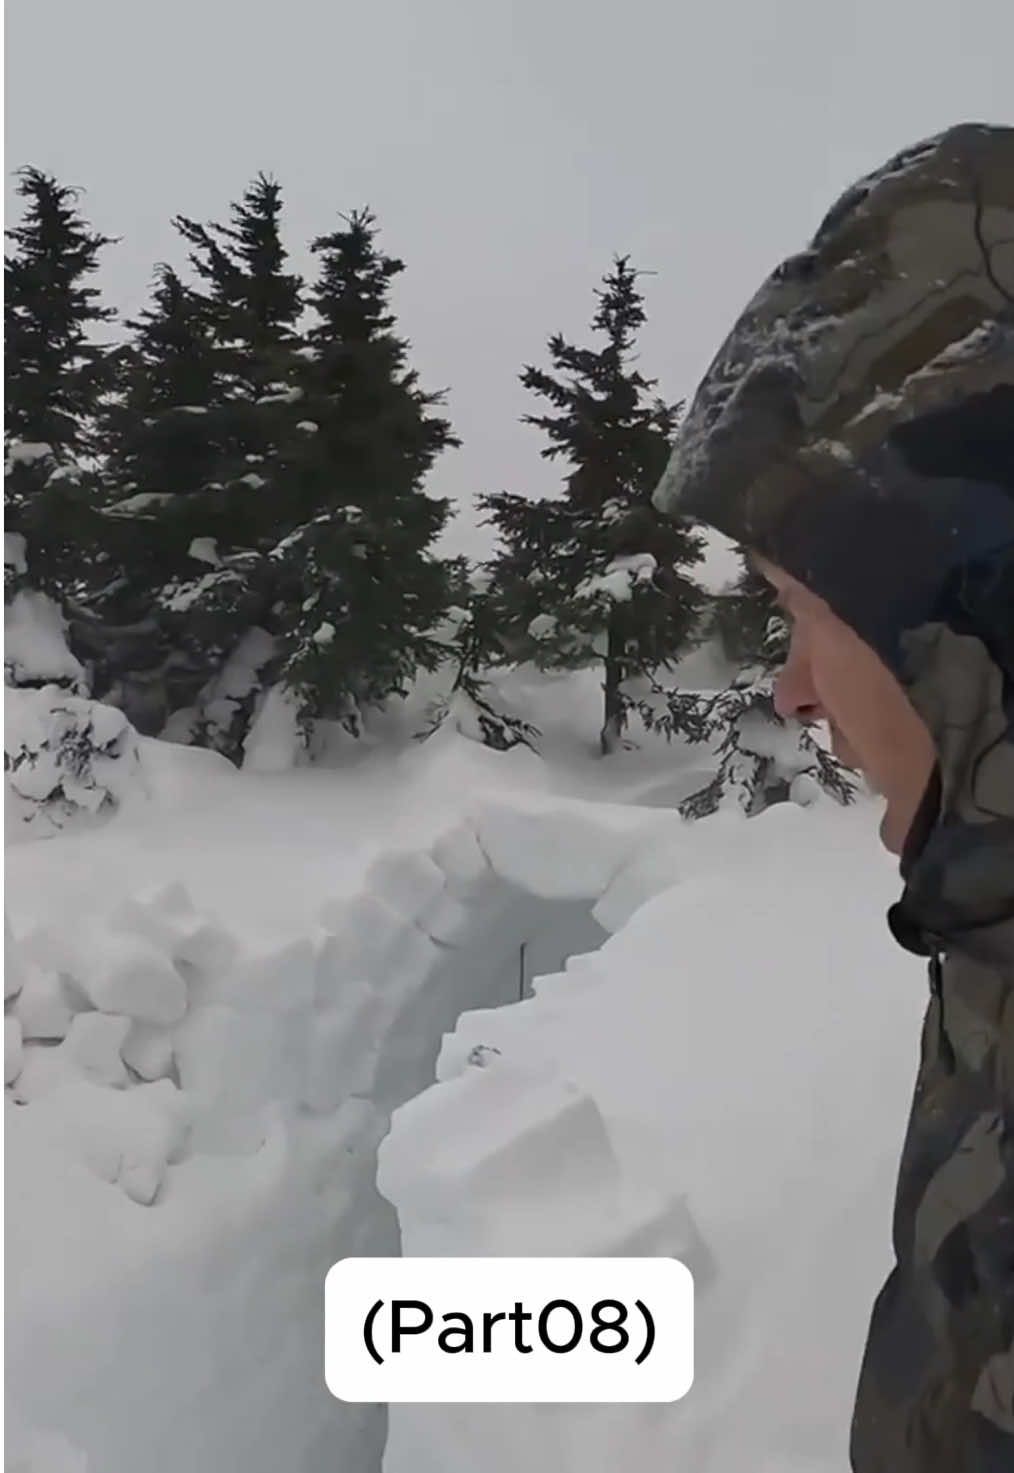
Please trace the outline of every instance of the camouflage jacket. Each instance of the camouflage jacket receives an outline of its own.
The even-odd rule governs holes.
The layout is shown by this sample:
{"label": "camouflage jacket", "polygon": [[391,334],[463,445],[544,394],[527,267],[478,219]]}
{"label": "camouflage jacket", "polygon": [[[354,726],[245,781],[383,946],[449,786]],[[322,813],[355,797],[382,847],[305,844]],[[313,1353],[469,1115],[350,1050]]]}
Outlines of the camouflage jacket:
{"label": "camouflage jacket", "polygon": [[938,767],[901,859],[905,891],[888,919],[899,942],[929,959],[930,991],[913,1105],[900,1169],[894,1220],[895,1267],[874,1306],[852,1425],[851,1452],[855,1473],[1014,1473],[1014,130],[966,124],[907,150],[847,192],[826,217],[809,248],[777,269],[746,308],[697,392],[655,503],[664,511],[690,515],[755,548],[812,587],[873,646],[902,682],[936,740]]}

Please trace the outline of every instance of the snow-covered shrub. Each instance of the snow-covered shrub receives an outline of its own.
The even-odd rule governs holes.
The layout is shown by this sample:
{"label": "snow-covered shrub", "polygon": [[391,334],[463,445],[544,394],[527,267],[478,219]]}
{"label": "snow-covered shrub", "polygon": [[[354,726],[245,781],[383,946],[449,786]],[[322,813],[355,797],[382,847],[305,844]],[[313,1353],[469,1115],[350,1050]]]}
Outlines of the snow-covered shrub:
{"label": "snow-covered shrub", "polygon": [[4,532],[4,568],[5,602],[14,597],[25,584],[27,576],[27,562],[26,539],[21,533]]}
{"label": "snow-covered shrub", "polygon": [[242,744],[244,769],[265,773],[275,773],[289,770],[300,762],[306,751],[306,728],[301,718],[299,696],[283,683],[277,683],[257,697],[251,722]]}
{"label": "snow-covered shrub", "polygon": [[114,809],[128,788],[140,780],[140,762],[137,735],[121,710],[68,693],[54,684],[38,689],[6,689],[5,736],[5,770],[7,777],[9,813],[28,824],[61,829],[72,817]]}
{"label": "snow-covered shrub", "polygon": [[[87,691],[85,669],[69,649],[66,638],[67,624],[57,603],[45,593],[25,588],[16,593],[5,609],[5,681],[13,686],[41,686],[55,683],[77,693]],[[9,534],[7,540],[12,562],[4,565],[18,567],[18,545],[22,540]]]}
{"label": "snow-covered shrub", "polygon": [[475,594],[467,609],[452,607],[439,634],[446,641],[449,684],[447,691],[431,702],[426,710],[426,725],[416,736],[423,740],[448,723],[461,734],[495,750],[505,751],[522,744],[536,751],[540,734],[537,728],[502,705],[491,681],[480,673],[489,644],[487,624],[489,606],[481,594]]}
{"label": "snow-covered shrub", "polygon": [[423,739],[448,723],[461,734],[497,751],[506,751],[522,744],[535,751],[540,732],[532,724],[498,706],[491,683],[466,672],[459,676],[449,694],[431,703],[427,712],[427,726],[417,735]]}
{"label": "snow-covered shrub", "polygon": [[718,759],[718,768],[712,780],[680,803],[680,812],[687,818],[706,817],[722,807],[737,806],[750,817],[778,802],[790,800],[806,807],[824,792],[843,805],[852,802],[855,789],[848,769],[822,747],[808,728],[796,722],[786,722],[775,712],[771,680],[748,671],[725,690],[714,694],[655,688],[655,701],[641,701],[640,710],[646,725],[670,737],[678,736],[690,743],[711,743]]}
{"label": "snow-covered shrub", "polygon": [[188,740],[221,752],[234,761],[240,761],[245,739],[249,740],[252,719],[262,699],[266,674],[270,669],[276,653],[276,639],[256,625],[242,637],[220,670],[199,694]]}

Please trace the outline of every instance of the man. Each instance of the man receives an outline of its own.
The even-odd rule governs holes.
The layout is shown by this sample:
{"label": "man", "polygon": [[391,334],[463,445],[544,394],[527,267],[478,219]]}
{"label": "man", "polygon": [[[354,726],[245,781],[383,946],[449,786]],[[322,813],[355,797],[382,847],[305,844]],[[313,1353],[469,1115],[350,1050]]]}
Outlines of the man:
{"label": "man", "polygon": [[900,856],[904,893],[888,917],[899,944],[929,957],[930,995],[913,1106],[900,1169],[893,1225],[896,1264],[874,1307],[852,1426],[852,1466],[859,1473],[1014,1473],[1014,130],[965,124],[907,150],[847,192],[828,214],[809,248],[777,268],[746,309],[698,390],[655,504],[662,510],[703,520],[750,549],[793,623],[790,652],[776,689],[781,715],[828,721],[840,756],[863,769],[887,801],[881,837]]}

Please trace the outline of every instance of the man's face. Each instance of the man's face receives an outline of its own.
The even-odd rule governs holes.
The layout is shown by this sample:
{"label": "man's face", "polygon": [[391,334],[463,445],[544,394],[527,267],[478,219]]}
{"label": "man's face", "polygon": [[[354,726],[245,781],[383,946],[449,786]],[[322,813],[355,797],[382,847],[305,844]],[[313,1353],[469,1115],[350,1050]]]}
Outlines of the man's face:
{"label": "man's face", "polygon": [[873,650],[814,593],[778,567],[756,558],[755,564],[777,591],[778,602],[792,626],[789,653],[775,683],[775,706],[780,716],[809,723],[827,720],[833,751],[843,762],[862,771],[872,787],[887,801],[880,831],[884,846],[899,854],[934,768],[935,754],[932,738],[902,687]]}

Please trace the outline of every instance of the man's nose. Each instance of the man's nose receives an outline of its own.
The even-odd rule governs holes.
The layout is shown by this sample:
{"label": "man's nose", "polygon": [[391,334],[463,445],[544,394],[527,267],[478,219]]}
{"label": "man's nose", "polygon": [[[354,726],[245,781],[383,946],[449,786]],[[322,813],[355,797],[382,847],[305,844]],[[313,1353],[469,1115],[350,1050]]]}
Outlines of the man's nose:
{"label": "man's nose", "polygon": [[792,644],[785,663],[775,679],[774,690],[774,704],[776,712],[783,719],[800,721],[809,725],[824,718],[824,712],[811,673],[809,660]]}

